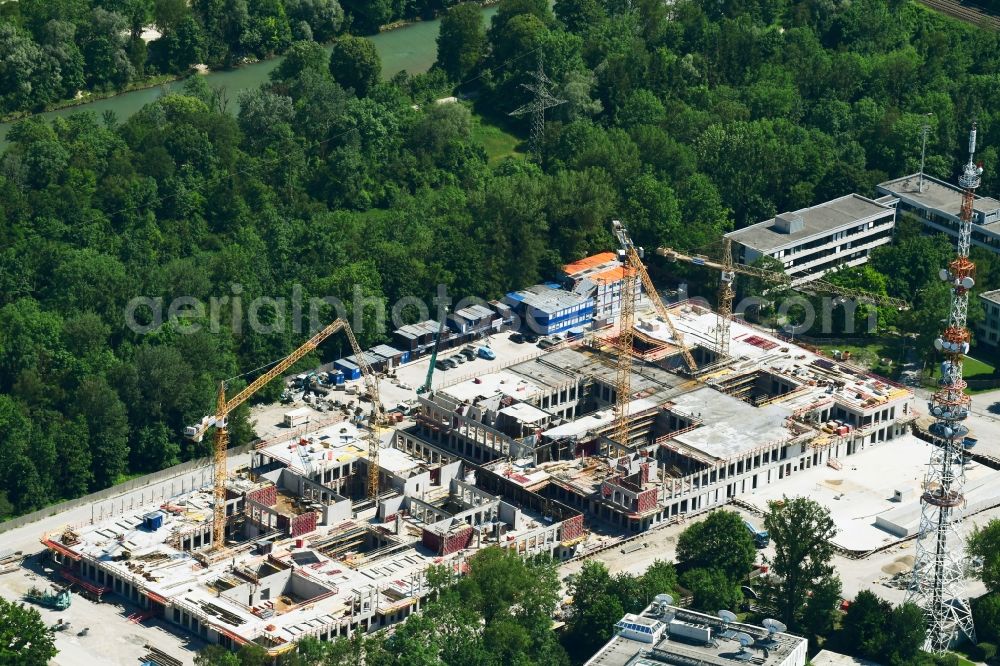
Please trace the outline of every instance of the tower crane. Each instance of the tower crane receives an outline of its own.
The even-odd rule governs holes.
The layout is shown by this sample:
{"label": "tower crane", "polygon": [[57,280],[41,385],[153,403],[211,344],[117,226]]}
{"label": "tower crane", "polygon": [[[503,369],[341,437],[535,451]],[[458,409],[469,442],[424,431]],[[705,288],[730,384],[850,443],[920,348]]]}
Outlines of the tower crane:
{"label": "tower crane", "polygon": [[[733,286],[736,274],[746,275],[779,285],[791,286],[794,278],[784,273],[733,262],[730,238],[723,237],[723,258],[720,262],[698,255],[689,255],[667,247],[658,248],[655,252],[671,261],[678,261],[719,270],[721,274],[718,311],[719,320],[716,330],[716,346],[722,356],[729,356],[730,330],[734,292]],[[844,297],[867,301],[880,305],[905,309],[910,306],[905,300],[841,286],[822,279],[815,279],[802,286],[812,290],[817,290],[837,294]]]}
{"label": "tower crane", "polygon": [[319,332],[230,399],[226,398],[224,380],[219,386],[215,413],[204,417],[198,424],[185,428],[184,436],[194,441],[201,441],[209,428],[215,427],[214,446],[214,493],[212,550],[217,551],[224,549],[226,518],[226,490],[225,486],[228,437],[228,415],[272,380],[283,373],[332,334],[342,329],[347,336],[362,374],[369,397],[373,405],[368,437],[369,449],[369,469],[367,490],[369,499],[377,498],[379,482],[379,459],[380,443],[377,428],[387,422],[379,395],[377,382],[373,371],[363,357],[363,353],[348,322],[342,319],[337,319]]}
{"label": "tower crane", "polygon": [[666,323],[673,339],[680,349],[685,361],[693,373],[697,370],[697,365],[691,353],[684,344],[682,335],[675,327],[669,314],[643,264],[643,249],[635,245],[624,225],[615,219],[612,223],[614,233],[620,245],[618,255],[623,267],[616,376],[616,399],[614,437],[619,444],[625,445],[629,438],[628,409],[631,397],[632,344],[634,336],[635,294],[637,281],[641,280],[644,288],[652,301],[656,310]]}
{"label": "tower crane", "polygon": [[[613,221],[614,232],[620,244],[619,256],[626,269],[631,269],[639,278],[657,313],[665,322],[675,343],[680,349],[685,362],[692,373],[697,372],[698,368],[697,364],[689,349],[685,344],[682,333],[676,328],[668,311],[653,283],[643,263],[643,250],[635,245],[631,239],[626,228],[618,221]],[[634,316],[635,283],[633,279],[631,292],[627,292],[623,283],[622,301],[623,307],[627,301],[631,301]],[[625,277],[627,280],[629,271],[625,270]]]}
{"label": "tower crane", "polygon": [[635,291],[637,276],[632,264],[632,255],[636,256],[641,265],[640,249],[636,249],[624,226],[619,221],[613,220],[614,232],[620,243],[619,255],[623,268],[617,361],[616,374],[616,398],[614,436],[615,441],[624,446],[629,440],[629,429],[628,411],[631,395],[632,346],[634,331]]}

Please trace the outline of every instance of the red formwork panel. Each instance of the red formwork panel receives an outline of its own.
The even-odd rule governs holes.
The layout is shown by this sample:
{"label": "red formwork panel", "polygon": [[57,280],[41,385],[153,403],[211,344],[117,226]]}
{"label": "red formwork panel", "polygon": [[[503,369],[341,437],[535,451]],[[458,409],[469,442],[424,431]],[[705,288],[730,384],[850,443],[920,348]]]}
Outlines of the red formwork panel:
{"label": "red formwork panel", "polygon": [[318,516],[316,512],[307,512],[294,517],[291,523],[291,532],[290,536],[294,537],[312,532],[316,529]]}
{"label": "red formwork panel", "polygon": [[643,491],[638,496],[638,512],[641,513],[654,509],[657,505],[657,491],[655,488]]}
{"label": "red formwork panel", "polygon": [[562,522],[560,538],[561,541],[570,541],[583,535],[583,515],[579,514]]}
{"label": "red formwork panel", "polygon": [[277,491],[276,486],[271,485],[247,493],[247,498],[265,506],[274,506],[277,501]]}

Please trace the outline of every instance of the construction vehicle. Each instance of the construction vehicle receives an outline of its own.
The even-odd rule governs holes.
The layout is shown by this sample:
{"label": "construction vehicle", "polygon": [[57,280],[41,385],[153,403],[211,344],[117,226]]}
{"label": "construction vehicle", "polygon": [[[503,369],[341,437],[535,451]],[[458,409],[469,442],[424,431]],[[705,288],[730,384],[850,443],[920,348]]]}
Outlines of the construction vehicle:
{"label": "construction vehicle", "polygon": [[68,586],[56,589],[56,591],[43,590],[33,585],[24,595],[25,600],[56,610],[66,610],[71,604],[71,596]]}
{"label": "construction vehicle", "polygon": [[[678,261],[717,270],[721,273],[718,310],[719,321],[716,330],[716,348],[722,357],[729,356],[730,330],[730,323],[732,319],[732,304],[735,292],[733,287],[736,274],[754,277],[771,283],[790,287],[794,286],[793,278],[785,273],[742,264],[735,264],[732,259],[731,240],[723,236],[723,257],[721,261],[715,261],[701,255],[689,255],[667,247],[657,248],[656,253],[670,261]],[[904,300],[840,286],[822,279],[815,279],[807,282],[798,288],[836,294],[842,297],[871,302],[877,305],[888,306],[905,309],[910,305]]]}
{"label": "construction vehicle", "polygon": [[765,548],[769,545],[770,541],[768,530],[760,530],[753,525],[750,521],[746,520],[745,519],[744,524],[754,541],[756,547],[760,549]]}
{"label": "construction vehicle", "polygon": [[417,389],[417,394],[422,394],[431,392],[433,376],[437,360],[437,357],[444,328],[446,324],[448,309],[444,308],[436,335],[424,384]]}
{"label": "construction vehicle", "polygon": [[271,368],[230,399],[225,398],[226,382],[220,382],[215,413],[204,417],[197,425],[185,428],[184,436],[194,441],[201,441],[209,428],[215,428],[214,451],[214,494],[212,548],[215,553],[224,549],[226,521],[226,478],[227,474],[228,418],[229,414],[272,380],[286,371],[333,333],[343,330],[347,336],[363,378],[370,400],[373,405],[367,438],[369,447],[368,497],[374,500],[378,497],[380,440],[377,429],[386,423],[386,416],[380,400],[376,377],[367,362],[351,328],[346,320],[337,319]]}

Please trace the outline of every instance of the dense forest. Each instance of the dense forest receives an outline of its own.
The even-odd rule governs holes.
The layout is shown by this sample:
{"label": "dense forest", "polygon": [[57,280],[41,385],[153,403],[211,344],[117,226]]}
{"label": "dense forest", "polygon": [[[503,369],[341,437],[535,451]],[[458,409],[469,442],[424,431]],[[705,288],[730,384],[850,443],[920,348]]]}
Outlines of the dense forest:
{"label": "dense forest", "polygon": [[[608,220],[625,219],[639,243],[691,250],[709,245],[725,230],[853,191],[870,195],[877,181],[917,169],[924,113],[933,112],[927,171],[951,178],[961,158],[969,119],[979,118],[986,193],[997,193],[999,129],[991,103],[1000,91],[998,35],[946,19],[908,2],[730,1],[681,0],[669,8],[657,0],[559,0],[503,0],[489,28],[469,6],[452,7],[443,25],[438,67],[427,74],[379,82],[377,56],[363,38],[342,38],[330,58],[315,41],[297,40],[268,84],[242,95],[237,118],[224,112],[226,94],[192,77],[184,94],[166,95],[123,123],[84,112],[47,123],[31,118],[14,125],[0,163],[0,442],[0,516],[15,515],[207,452],[204,446],[183,442],[178,433],[212,407],[216,384],[283,357],[305,337],[292,321],[272,316],[275,333],[211,324],[206,312],[196,333],[177,317],[142,335],[126,325],[125,308],[133,297],[218,299],[222,322],[241,319],[234,298],[333,296],[350,304],[356,291],[380,305],[408,296],[428,299],[444,284],[452,295],[489,298],[554,275],[560,263],[613,247]],[[542,57],[555,94],[567,102],[549,112],[541,163],[517,155],[493,160],[475,133],[484,124],[509,122],[507,114],[530,99],[525,84]],[[889,291],[912,294],[935,276],[938,259],[918,256],[928,241],[917,234],[883,260],[902,269],[881,281]],[[25,2],[19,11],[39,30],[63,3]],[[359,336],[365,344],[384,339],[371,307]],[[241,411],[231,425],[233,443],[247,442],[253,431]],[[433,104],[456,89],[476,103]],[[343,343],[332,339],[319,353],[328,361],[343,351]],[[209,40],[210,60],[227,58],[224,46]],[[526,121],[511,121],[510,130],[527,137]],[[276,385],[259,397],[275,399]],[[60,21],[75,14],[59,8]]]}
{"label": "dense forest", "polygon": [[[200,62],[212,67],[231,67],[243,61],[284,53],[295,40],[329,41],[346,29],[357,34],[372,33],[391,21],[432,16],[455,4],[455,0],[345,0],[342,5],[338,0],[169,0],[20,0],[0,4],[0,116],[14,112],[38,110],[53,102],[72,98],[80,91],[115,91],[157,75],[181,74]],[[143,37],[144,28],[153,26],[156,31]]]}

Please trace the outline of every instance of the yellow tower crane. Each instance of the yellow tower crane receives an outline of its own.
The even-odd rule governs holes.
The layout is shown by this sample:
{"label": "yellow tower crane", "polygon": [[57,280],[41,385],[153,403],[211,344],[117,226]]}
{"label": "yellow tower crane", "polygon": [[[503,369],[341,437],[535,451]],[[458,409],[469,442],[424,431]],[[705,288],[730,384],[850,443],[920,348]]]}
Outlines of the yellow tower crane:
{"label": "yellow tower crane", "polygon": [[631,397],[632,344],[634,336],[634,323],[636,292],[636,283],[640,280],[656,311],[665,322],[675,343],[680,349],[684,359],[693,374],[698,368],[693,356],[685,344],[681,332],[677,330],[643,263],[643,250],[635,245],[626,228],[620,221],[614,220],[611,226],[620,246],[618,252],[623,268],[616,376],[616,400],[614,436],[618,444],[625,445],[629,437],[628,407]]}
{"label": "yellow tower crane", "polygon": [[[718,351],[722,356],[729,356],[730,326],[734,296],[733,286],[736,274],[746,275],[779,285],[793,286],[793,278],[785,273],[742,264],[735,264],[732,259],[731,240],[723,237],[723,259],[719,262],[700,255],[689,255],[670,248],[660,247],[655,252],[671,261],[678,261],[719,270],[721,274],[718,310],[719,321],[716,330],[716,343]],[[811,291],[821,291],[859,300],[867,301],[880,305],[905,309],[910,306],[905,300],[841,286],[822,279],[814,279],[801,286]]]}
{"label": "yellow tower crane", "polygon": [[385,413],[380,400],[377,381],[374,373],[366,361],[350,326],[346,320],[337,319],[276,364],[233,397],[227,400],[225,394],[225,382],[220,382],[215,413],[205,417],[196,425],[186,428],[184,434],[189,439],[200,442],[209,428],[215,427],[214,448],[214,494],[212,551],[218,551],[224,549],[226,520],[226,491],[228,432],[227,423],[228,415],[273,379],[283,373],[332,334],[340,330],[344,330],[363,376],[364,382],[373,407],[368,433],[369,455],[368,498],[377,499],[379,484],[379,460],[380,442],[377,428],[386,423]]}

